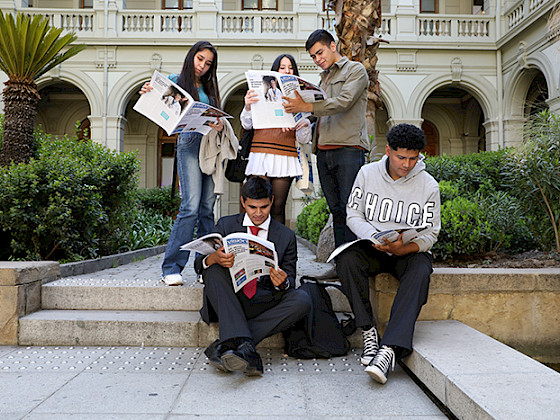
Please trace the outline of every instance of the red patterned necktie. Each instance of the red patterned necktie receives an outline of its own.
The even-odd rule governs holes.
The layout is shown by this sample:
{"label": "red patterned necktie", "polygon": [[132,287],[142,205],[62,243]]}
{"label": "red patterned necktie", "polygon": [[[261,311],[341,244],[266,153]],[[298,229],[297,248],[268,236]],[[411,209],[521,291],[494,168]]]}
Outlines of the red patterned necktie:
{"label": "red patterned necktie", "polygon": [[[243,291],[246,296],[250,299],[256,294],[257,284],[257,279],[255,279],[250,282],[244,286]],[[256,236],[258,235],[259,230],[261,230],[261,228],[257,226],[249,226],[252,234]]]}

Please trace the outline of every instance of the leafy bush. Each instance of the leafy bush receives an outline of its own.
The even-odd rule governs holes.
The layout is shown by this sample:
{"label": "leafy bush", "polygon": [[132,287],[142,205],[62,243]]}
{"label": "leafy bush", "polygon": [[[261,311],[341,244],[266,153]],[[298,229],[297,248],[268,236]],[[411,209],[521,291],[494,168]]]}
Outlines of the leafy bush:
{"label": "leafy bush", "polygon": [[66,138],[54,138],[39,131],[36,135],[37,143],[36,155],[29,163],[0,168],[0,234],[4,239],[0,258],[7,259],[41,260],[45,259],[74,260],[97,257],[115,249],[129,221],[129,214],[134,205],[133,193],[136,187],[136,175],[138,164],[134,154],[109,151],[100,145],[90,141],[83,142]]}
{"label": "leafy bush", "polygon": [[179,209],[181,201],[181,199],[177,191],[174,198],[171,197],[171,186],[167,187],[159,187],[143,189],[141,188],[137,190],[137,196],[140,206],[145,209],[154,211],[164,216],[174,216]]}
{"label": "leafy bush", "polygon": [[134,220],[128,227],[126,234],[123,234],[119,247],[119,251],[128,251],[165,244],[168,240],[174,223],[172,218],[161,214],[160,212],[152,209],[146,209],[135,212],[134,216]]}
{"label": "leafy bush", "polygon": [[498,151],[484,152],[454,156],[437,156],[425,158],[426,171],[432,175],[438,182],[443,181],[451,181],[458,187],[461,195],[470,195],[475,193],[484,185],[495,191],[503,190],[507,189],[503,182],[503,176],[502,171],[504,162],[508,157],[508,149],[502,149]]}
{"label": "leafy bush", "polygon": [[478,194],[470,199],[462,196],[456,196],[442,203],[441,212],[441,228],[437,242],[432,249],[436,260],[444,260],[455,257],[485,253],[490,251],[505,250],[513,252],[525,251],[533,247],[534,243],[523,219],[521,209],[517,200],[506,192],[501,191],[488,195]]}
{"label": "leafy bush", "polygon": [[316,244],[317,244],[321,230],[323,229],[327,222],[330,213],[326,201],[324,197],[307,205],[297,217],[296,230],[296,234]]}
{"label": "leafy bush", "polygon": [[544,111],[535,116],[526,126],[524,144],[517,149],[510,151],[509,158],[506,164],[506,175],[513,193],[519,198],[527,218],[528,225],[544,250],[556,249],[556,253],[560,251],[560,116],[552,114],[548,111]]}

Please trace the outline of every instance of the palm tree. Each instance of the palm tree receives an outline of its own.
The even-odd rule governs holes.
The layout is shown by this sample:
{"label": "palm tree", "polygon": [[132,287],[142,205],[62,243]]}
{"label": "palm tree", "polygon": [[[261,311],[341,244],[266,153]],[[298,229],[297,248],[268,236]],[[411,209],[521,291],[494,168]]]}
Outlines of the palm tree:
{"label": "palm tree", "polygon": [[338,51],[351,60],[361,62],[366,69],[370,82],[368,94],[368,105],[367,110],[368,131],[374,134],[375,122],[375,111],[380,108],[382,104],[378,79],[378,73],[376,69],[377,53],[381,39],[374,37],[374,32],[381,24],[381,7],[380,0],[330,0],[327,7],[334,11],[336,16],[336,32],[339,39]]}
{"label": "palm tree", "polygon": [[12,163],[28,162],[32,154],[34,138],[33,133],[38,102],[40,98],[35,80],[56,66],[84,49],[86,45],[75,45],[62,52],[60,52],[77,38],[75,34],[70,33],[60,37],[62,29],[53,28],[48,26],[48,21],[45,17],[37,15],[32,18],[27,15],[20,14],[14,19],[13,15],[0,12],[0,68],[9,78],[3,91],[4,109],[4,129],[0,165],[5,166]]}

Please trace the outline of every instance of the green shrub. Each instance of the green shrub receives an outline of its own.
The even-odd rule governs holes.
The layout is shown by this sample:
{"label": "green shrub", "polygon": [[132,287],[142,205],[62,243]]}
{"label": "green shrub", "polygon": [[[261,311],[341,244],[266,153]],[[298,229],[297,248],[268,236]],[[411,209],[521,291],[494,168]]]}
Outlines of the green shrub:
{"label": "green shrub", "polygon": [[171,186],[167,187],[157,187],[145,189],[141,188],[137,190],[137,197],[142,208],[149,210],[153,210],[164,216],[174,216],[179,209],[181,200],[177,190],[175,193],[175,197],[171,198]]}
{"label": "green shrub", "polygon": [[438,237],[438,241],[433,248],[434,257],[438,260],[444,260],[455,257],[479,254],[499,250],[513,252],[527,251],[535,245],[523,219],[521,209],[517,200],[506,192],[500,191],[489,195],[479,194],[470,199],[461,196],[457,196],[444,202],[441,208],[441,229]]}
{"label": "green shrub", "polygon": [[151,209],[143,209],[134,213],[134,219],[127,229],[126,234],[123,234],[119,247],[119,252],[128,251],[165,244],[168,241],[174,221],[171,217],[165,216],[158,211]]}
{"label": "green shrub", "polygon": [[545,251],[553,249],[560,253],[560,116],[552,114],[547,110],[537,115],[527,124],[525,129],[524,144],[519,148],[510,151],[505,172],[513,193],[519,198],[527,218],[529,227]]}
{"label": "green shrub", "polygon": [[498,151],[484,152],[454,156],[437,156],[425,158],[426,171],[432,175],[438,182],[443,181],[452,181],[459,189],[460,194],[464,196],[474,194],[484,185],[485,185],[496,191],[507,189],[503,182],[503,176],[502,172],[504,163],[508,157],[508,149],[502,149]]}
{"label": "green shrub", "polygon": [[74,260],[97,257],[113,251],[127,227],[130,212],[134,205],[135,175],[138,169],[138,162],[133,154],[112,152],[93,142],[65,138],[54,138],[39,131],[36,136],[38,141],[36,155],[29,163],[0,168],[0,234],[4,239],[0,258],[7,259],[41,260],[45,259]]}
{"label": "green shrub", "polygon": [[310,241],[315,244],[317,244],[321,230],[323,229],[327,222],[330,213],[325,198],[323,197],[307,205],[297,217],[296,230],[296,234]]}

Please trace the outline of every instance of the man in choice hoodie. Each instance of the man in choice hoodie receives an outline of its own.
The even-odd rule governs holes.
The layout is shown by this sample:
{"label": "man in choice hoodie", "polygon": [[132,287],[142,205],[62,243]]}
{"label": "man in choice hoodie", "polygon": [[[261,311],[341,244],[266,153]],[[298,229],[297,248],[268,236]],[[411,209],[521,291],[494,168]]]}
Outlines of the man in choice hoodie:
{"label": "man in choice hoodie", "polygon": [[[338,256],[336,265],[338,275],[356,318],[356,325],[361,328],[364,341],[364,350],[361,357],[362,364],[367,365],[365,370],[373,379],[382,384],[386,382],[390,367],[394,368],[395,360],[411,353],[414,326],[422,306],[426,303],[433,259],[430,250],[436,241],[440,228],[440,199],[438,182],[425,171],[424,156],[419,153],[425,146],[425,136],[421,129],[409,124],[399,124],[387,132],[386,155],[380,161],[364,165],[357,174],[347,206],[347,225],[359,239],[369,239],[378,232],[415,226],[428,225],[416,238],[404,244],[402,232],[394,242],[385,241],[385,245],[378,245],[371,242],[361,241],[349,247]],[[400,283],[392,308],[389,322],[380,342],[369,298],[369,277],[382,272],[392,273]]]}

